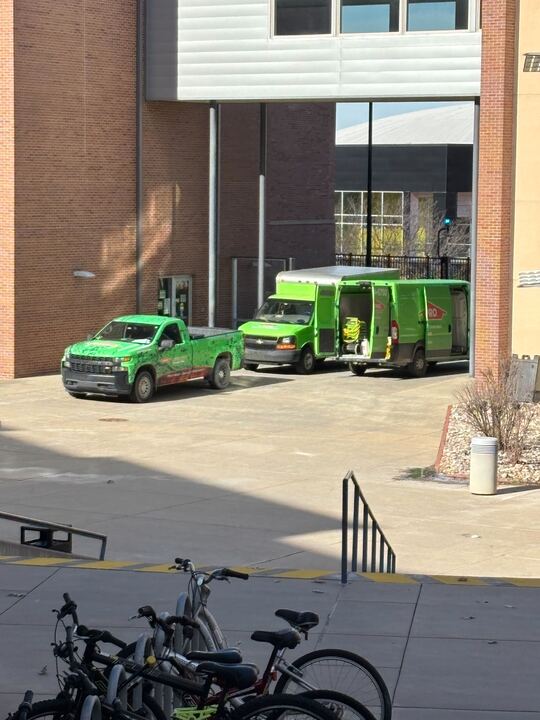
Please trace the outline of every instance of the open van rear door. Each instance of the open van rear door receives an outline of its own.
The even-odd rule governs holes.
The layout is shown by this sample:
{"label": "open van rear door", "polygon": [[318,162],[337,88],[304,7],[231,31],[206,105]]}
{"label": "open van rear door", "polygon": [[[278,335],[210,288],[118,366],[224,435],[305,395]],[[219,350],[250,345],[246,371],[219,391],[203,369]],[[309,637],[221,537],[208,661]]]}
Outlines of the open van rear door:
{"label": "open van rear door", "polygon": [[372,330],[371,337],[371,358],[384,358],[386,353],[387,341],[390,334],[390,294],[388,286],[379,286],[375,285],[373,288]]}
{"label": "open van rear door", "polygon": [[314,322],[315,336],[315,352],[317,356],[328,356],[335,355],[336,351],[336,317],[335,296],[336,292],[334,286],[324,286],[320,285],[317,289],[316,305]]}
{"label": "open van rear door", "polygon": [[452,303],[449,286],[442,284],[426,284],[425,288],[426,346],[426,355],[428,359],[435,359],[439,357],[447,357],[451,355],[452,347],[452,330],[453,320]]}

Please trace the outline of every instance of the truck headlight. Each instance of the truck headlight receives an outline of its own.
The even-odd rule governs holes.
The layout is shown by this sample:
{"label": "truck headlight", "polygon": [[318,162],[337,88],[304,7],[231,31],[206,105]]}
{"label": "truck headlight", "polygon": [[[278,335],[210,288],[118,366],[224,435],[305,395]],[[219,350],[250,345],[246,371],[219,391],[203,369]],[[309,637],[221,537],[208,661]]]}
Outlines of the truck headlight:
{"label": "truck headlight", "polygon": [[276,346],[276,350],[292,350],[296,349],[296,338],[293,336],[283,337],[278,339]]}

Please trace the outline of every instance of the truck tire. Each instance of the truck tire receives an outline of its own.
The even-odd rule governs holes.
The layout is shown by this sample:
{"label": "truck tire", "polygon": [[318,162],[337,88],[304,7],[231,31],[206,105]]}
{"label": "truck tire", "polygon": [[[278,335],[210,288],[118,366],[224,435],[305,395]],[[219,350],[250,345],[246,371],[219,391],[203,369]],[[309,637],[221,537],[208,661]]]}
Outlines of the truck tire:
{"label": "truck tire", "polygon": [[155,392],[155,384],[153,376],[151,372],[147,370],[141,370],[137,375],[133,384],[130,395],[131,401],[137,403],[144,403],[150,401]]}
{"label": "truck tire", "polygon": [[257,363],[245,362],[243,364],[244,369],[247,370],[255,372],[257,370],[259,366]]}
{"label": "truck tire", "polygon": [[309,346],[307,346],[302,350],[300,358],[295,365],[297,373],[305,375],[313,373],[315,369],[316,365],[316,361],[313,352]]}
{"label": "truck tire", "polygon": [[415,350],[412,362],[408,364],[407,369],[409,375],[413,377],[418,378],[425,376],[427,369],[427,364],[424,349],[420,347]]}
{"label": "truck tire", "polygon": [[349,364],[349,368],[352,373],[358,376],[363,376],[367,369],[367,365],[358,363],[354,363],[352,362],[350,363]]}
{"label": "truck tire", "polygon": [[215,363],[210,380],[211,386],[215,389],[221,390],[226,388],[230,383],[230,375],[231,369],[229,360],[225,358],[218,358]]}

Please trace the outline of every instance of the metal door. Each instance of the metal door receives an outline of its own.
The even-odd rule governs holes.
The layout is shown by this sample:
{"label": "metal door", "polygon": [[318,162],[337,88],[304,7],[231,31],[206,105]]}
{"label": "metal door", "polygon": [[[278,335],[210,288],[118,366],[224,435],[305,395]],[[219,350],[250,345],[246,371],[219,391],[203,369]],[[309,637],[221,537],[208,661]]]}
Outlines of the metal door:
{"label": "metal door", "polygon": [[[258,259],[253,257],[232,257],[232,305],[231,312],[233,328],[253,318],[258,306],[257,291]],[[277,274],[282,271],[294,269],[295,258],[265,258],[264,287],[265,299],[275,292]]]}
{"label": "metal door", "polygon": [[158,314],[173,317],[177,317],[181,319],[188,325],[192,323],[192,277],[188,275],[181,275],[177,276],[160,278],[159,283],[158,308]]}
{"label": "metal door", "polygon": [[425,289],[426,344],[426,354],[428,358],[447,357],[451,355],[452,345],[452,304],[449,286],[434,284],[426,284]]}
{"label": "metal door", "polygon": [[336,337],[336,316],[335,293],[335,286],[319,286],[317,292],[314,321],[315,339],[315,354],[325,356],[335,355]]}
{"label": "metal door", "polygon": [[386,354],[387,343],[390,332],[390,295],[388,286],[384,286],[372,285],[373,300],[372,313],[372,322],[371,341],[370,358],[384,358]]}

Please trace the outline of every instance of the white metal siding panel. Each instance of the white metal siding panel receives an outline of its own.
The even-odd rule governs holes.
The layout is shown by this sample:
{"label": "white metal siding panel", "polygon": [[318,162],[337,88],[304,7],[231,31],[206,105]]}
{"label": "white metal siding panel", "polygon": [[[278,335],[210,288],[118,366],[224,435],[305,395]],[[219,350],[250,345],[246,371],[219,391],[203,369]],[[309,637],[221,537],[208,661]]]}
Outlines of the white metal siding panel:
{"label": "white metal siding panel", "polygon": [[422,33],[325,36],[270,37],[270,0],[147,0],[147,98],[189,101],[327,100],[443,97],[448,98],[472,98],[480,93],[481,34],[474,32]]}

